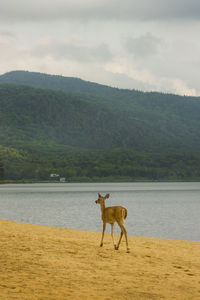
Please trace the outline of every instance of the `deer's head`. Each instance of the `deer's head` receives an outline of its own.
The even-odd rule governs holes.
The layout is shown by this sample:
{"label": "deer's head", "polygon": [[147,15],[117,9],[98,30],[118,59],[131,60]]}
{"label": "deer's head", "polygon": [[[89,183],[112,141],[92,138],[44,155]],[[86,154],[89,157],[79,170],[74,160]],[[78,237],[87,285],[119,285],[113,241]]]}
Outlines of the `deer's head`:
{"label": "deer's head", "polygon": [[95,204],[100,204],[104,202],[108,197],[109,199],[109,196],[111,195],[107,194],[103,197],[99,192],[98,194],[98,198],[95,202],[97,203]]}

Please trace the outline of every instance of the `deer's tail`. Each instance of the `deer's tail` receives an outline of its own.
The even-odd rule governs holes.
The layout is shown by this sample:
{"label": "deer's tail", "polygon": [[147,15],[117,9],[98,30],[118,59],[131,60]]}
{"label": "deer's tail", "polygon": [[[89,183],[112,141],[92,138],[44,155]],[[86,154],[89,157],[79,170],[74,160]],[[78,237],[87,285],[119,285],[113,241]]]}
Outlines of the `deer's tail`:
{"label": "deer's tail", "polygon": [[126,208],[123,208],[122,211],[122,216],[124,220],[127,218],[128,212]]}

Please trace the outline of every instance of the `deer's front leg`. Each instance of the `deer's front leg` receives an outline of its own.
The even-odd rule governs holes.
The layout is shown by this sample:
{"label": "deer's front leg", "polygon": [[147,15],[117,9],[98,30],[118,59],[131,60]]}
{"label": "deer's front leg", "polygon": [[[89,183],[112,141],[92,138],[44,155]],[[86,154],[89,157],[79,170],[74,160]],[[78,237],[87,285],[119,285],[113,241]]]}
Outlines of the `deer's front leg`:
{"label": "deer's front leg", "polygon": [[100,247],[104,246],[103,245],[103,242],[104,234],[106,227],[106,223],[103,223],[103,227],[102,236]]}

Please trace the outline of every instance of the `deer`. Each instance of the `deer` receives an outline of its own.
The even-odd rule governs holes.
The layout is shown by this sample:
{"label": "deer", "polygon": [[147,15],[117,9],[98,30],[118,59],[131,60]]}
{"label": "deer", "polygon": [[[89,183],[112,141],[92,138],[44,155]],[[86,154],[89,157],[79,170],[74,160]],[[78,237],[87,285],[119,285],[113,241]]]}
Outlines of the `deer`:
{"label": "deer", "polygon": [[[126,245],[127,253],[131,252],[128,246],[127,232],[124,226],[124,221],[127,217],[128,211],[125,207],[119,206],[115,206],[105,207],[105,200],[109,198],[111,194],[107,194],[103,197],[99,192],[98,194],[98,198],[95,202],[97,203],[95,204],[100,204],[101,210],[101,216],[103,223],[103,228],[101,241],[100,246],[101,248],[103,245],[104,234],[106,227],[106,223],[109,223],[111,226],[111,235],[113,243],[114,249],[118,251],[119,247],[123,234],[124,234],[126,241]],[[117,222],[121,230],[121,234],[117,245],[116,245],[113,234],[114,224],[116,222]]]}

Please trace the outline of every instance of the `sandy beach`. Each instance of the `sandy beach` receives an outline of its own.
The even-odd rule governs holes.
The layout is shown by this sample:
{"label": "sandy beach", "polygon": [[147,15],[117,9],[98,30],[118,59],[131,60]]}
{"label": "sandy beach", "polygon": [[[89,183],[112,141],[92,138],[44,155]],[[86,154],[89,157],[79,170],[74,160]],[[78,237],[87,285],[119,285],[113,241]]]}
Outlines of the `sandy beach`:
{"label": "sandy beach", "polygon": [[195,300],[200,299],[200,242],[192,242],[186,241],[136,237],[128,237],[131,252],[127,254],[124,239],[118,252],[113,249],[110,233],[106,233],[104,247],[99,247],[101,233],[27,224],[1,220],[0,225],[0,299],[88,299],[166,299]]}

